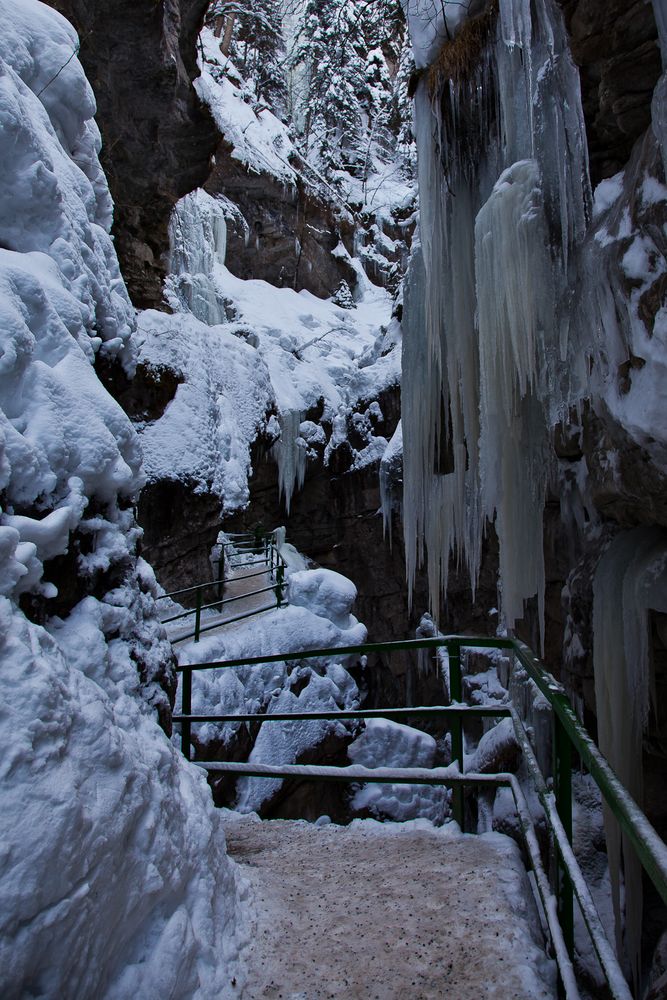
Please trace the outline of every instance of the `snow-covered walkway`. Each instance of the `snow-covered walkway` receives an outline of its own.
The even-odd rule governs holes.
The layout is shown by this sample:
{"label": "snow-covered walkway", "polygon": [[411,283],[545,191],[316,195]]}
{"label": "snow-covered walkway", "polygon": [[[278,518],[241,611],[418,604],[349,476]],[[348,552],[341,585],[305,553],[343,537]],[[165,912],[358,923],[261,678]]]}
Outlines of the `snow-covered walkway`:
{"label": "snow-covered walkway", "polygon": [[300,821],[265,821],[231,816],[224,824],[230,855],[239,863],[252,888],[256,925],[249,954],[245,1000],[316,1000],[330,998],[375,1000],[445,998],[452,1000],[529,1000],[555,997],[555,967],[546,957],[539,936],[539,923],[519,852],[513,841],[500,835],[464,836],[420,821],[398,825],[359,820],[348,827],[318,826]]}
{"label": "snow-covered walkway", "polygon": [[[205,635],[215,635],[221,629],[236,621],[240,616],[249,615],[253,612],[259,613],[276,607],[275,582],[269,569],[262,563],[251,561],[235,569],[225,582],[223,596],[225,603],[221,610],[215,608],[204,611],[201,617],[201,625]],[[195,614],[194,609],[189,616],[169,624],[168,635],[171,642],[177,642],[192,634],[194,628]],[[205,592],[207,602],[212,602],[216,599],[212,596],[216,587],[213,583]]]}

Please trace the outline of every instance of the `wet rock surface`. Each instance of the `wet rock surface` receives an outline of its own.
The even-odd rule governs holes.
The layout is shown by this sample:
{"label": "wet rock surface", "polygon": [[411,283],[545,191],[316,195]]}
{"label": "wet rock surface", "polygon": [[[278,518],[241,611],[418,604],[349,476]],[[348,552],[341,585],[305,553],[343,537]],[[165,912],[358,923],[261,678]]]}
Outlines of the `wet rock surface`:
{"label": "wet rock surface", "polygon": [[278,287],[289,287],[299,291],[305,289],[322,298],[332,296],[342,279],[354,286],[357,276],[345,256],[331,256],[340,242],[349,253],[353,252],[354,225],[345,212],[337,212],[333,205],[321,201],[301,183],[294,187],[288,187],[266,173],[250,173],[240,161],[232,157],[230,144],[222,138],[215,153],[215,162],[204,188],[210,195],[224,194],[238,207],[248,227],[238,225],[229,227],[226,264],[232,273],[242,279],[260,278]]}
{"label": "wet rock surface", "polygon": [[[141,554],[153,567],[160,583],[167,593],[212,579],[212,569],[209,559],[209,553],[216,540],[220,525],[220,502],[218,498],[197,488],[199,484],[174,480],[163,480],[145,485],[140,495],[137,510],[137,519],[144,532]],[[194,606],[194,595],[185,593],[180,601],[186,606]]]}
{"label": "wet rock surface", "polygon": [[625,165],[635,142],[650,124],[650,108],[652,92],[660,74],[660,57],[652,5],[640,0],[560,0],[570,37],[573,57],[580,70],[582,97],[588,139],[592,180],[594,184],[603,178],[613,175]]}

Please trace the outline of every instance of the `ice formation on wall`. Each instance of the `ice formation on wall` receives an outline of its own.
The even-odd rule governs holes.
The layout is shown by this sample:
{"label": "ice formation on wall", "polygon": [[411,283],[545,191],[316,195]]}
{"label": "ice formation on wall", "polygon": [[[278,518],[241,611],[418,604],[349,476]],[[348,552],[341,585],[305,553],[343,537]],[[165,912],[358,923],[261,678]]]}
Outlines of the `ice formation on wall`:
{"label": "ice formation on wall", "polygon": [[224,265],[225,260],[227,236],[226,219],[240,217],[238,210],[224,197],[212,198],[200,188],[183,197],[174,208],[169,225],[170,253],[169,260],[169,276],[166,286],[166,297],[178,311],[187,310],[203,323],[214,325],[226,322],[230,315],[230,306],[215,281],[215,264]]}
{"label": "ice formation on wall", "polygon": [[[1,849],[0,854],[0,963],[3,997],[97,997],[118,1000],[163,992],[175,998],[226,997],[237,952],[238,890],[204,778],[179,757],[156,722],[155,707],[167,708],[167,695],[157,681],[171,674],[171,652],[155,612],[155,576],[135,551],[139,535],[131,504],[143,480],[139,442],[130,421],[96,376],[95,359],[112,359],[132,371],[134,317],[109,234],[112,204],[99,162],[94,98],[76,56],[78,41],[73,29],[60,15],[35,0],[0,0],[0,487],[3,491],[0,518],[0,735],[5,749],[0,764]],[[20,607],[31,608],[42,626],[28,619]]]}
{"label": "ice formation on wall", "polygon": [[307,444],[300,434],[300,426],[302,422],[302,413],[298,410],[287,410],[280,413],[278,419],[280,430],[280,437],[271,448],[271,454],[278,466],[279,492],[284,501],[286,513],[289,514],[293,492],[302,488],[305,478],[307,458]]}
{"label": "ice formation on wall", "polygon": [[[641,806],[643,796],[642,737],[648,721],[650,702],[656,709],[652,672],[650,610],[667,612],[667,534],[664,529],[644,527],[620,534],[615,538],[601,559],[594,578],[594,604],[593,609],[595,686],[599,745],[621,782]],[[642,872],[634,850],[621,834],[616,820],[607,811],[605,822],[617,938],[620,953],[622,933],[619,871],[622,851],[625,886],[625,940],[636,982],[641,944]]]}
{"label": "ice formation on wall", "polygon": [[586,144],[577,72],[571,61],[561,16],[552,0],[500,0],[498,8],[461,24],[457,36],[445,45],[432,69],[422,77],[415,98],[415,126],[418,149],[421,247],[414,255],[405,290],[403,379],[404,521],[408,578],[411,585],[426,550],[432,607],[436,612],[446,587],[450,554],[466,565],[474,585],[478,573],[485,520],[495,518],[500,544],[500,590],[502,617],[507,626],[522,614],[524,600],[537,594],[543,622],[542,511],[548,475],[548,431],[586,376],[566,324],[572,250],[585,231],[589,207]]}

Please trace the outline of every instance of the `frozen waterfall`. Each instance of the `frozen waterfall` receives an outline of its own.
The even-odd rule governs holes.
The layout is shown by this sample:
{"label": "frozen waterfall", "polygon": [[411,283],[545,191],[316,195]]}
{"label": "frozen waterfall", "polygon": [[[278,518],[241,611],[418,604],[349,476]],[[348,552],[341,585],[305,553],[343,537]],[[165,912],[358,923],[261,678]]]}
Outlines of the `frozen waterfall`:
{"label": "frozen waterfall", "polygon": [[494,519],[500,543],[500,599],[503,624],[510,627],[523,612],[523,601],[537,594],[544,636],[542,512],[550,471],[548,456],[549,431],[585,382],[586,374],[566,322],[573,250],[585,232],[590,208],[586,145],[578,75],[571,61],[561,15],[553,0],[500,0],[498,7],[464,23],[421,80],[415,98],[415,128],[418,148],[421,246],[414,254],[405,290],[403,383],[404,487],[404,530],[409,584],[426,555],[432,608],[436,614],[446,587],[450,554],[466,566],[474,586],[478,574],[485,523]]}
{"label": "frozen waterfall", "polygon": [[229,305],[217,284],[215,274],[216,266],[223,266],[225,262],[227,238],[227,218],[240,218],[239,210],[223,196],[212,197],[199,188],[183,197],[175,206],[170,219],[169,230],[170,247],[169,272],[165,287],[166,298],[175,312],[188,311],[206,325],[216,325],[229,321]]}

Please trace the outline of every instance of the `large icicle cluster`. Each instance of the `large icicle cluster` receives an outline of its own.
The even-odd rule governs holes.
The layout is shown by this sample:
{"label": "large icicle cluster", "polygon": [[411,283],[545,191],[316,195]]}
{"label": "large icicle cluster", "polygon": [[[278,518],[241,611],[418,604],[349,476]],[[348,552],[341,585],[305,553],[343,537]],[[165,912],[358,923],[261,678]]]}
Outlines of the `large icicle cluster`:
{"label": "large icicle cluster", "polygon": [[571,61],[561,16],[552,0],[500,0],[479,17],[463,23],[419,84],[414,105],[419,164],[421,248],[414,256],[406,290],[403,401],[405,473],[404,518],[408,577],[411,584],[426,547],[431,598],[435,611],[446,588],[450,553],[465,562],[474,584],[478,572],[485,522],[494,518],[500,543],[500,580],[502,619],[507,626],[522,614],[524,600],[538,594],[543,631],[543,592],[542,513],[549,472],[548,429],[565,409],[574,388],[585,375],[570,338],[566,320],[572,248],[585,232],[589,207],[586,145],[577,73]]}

